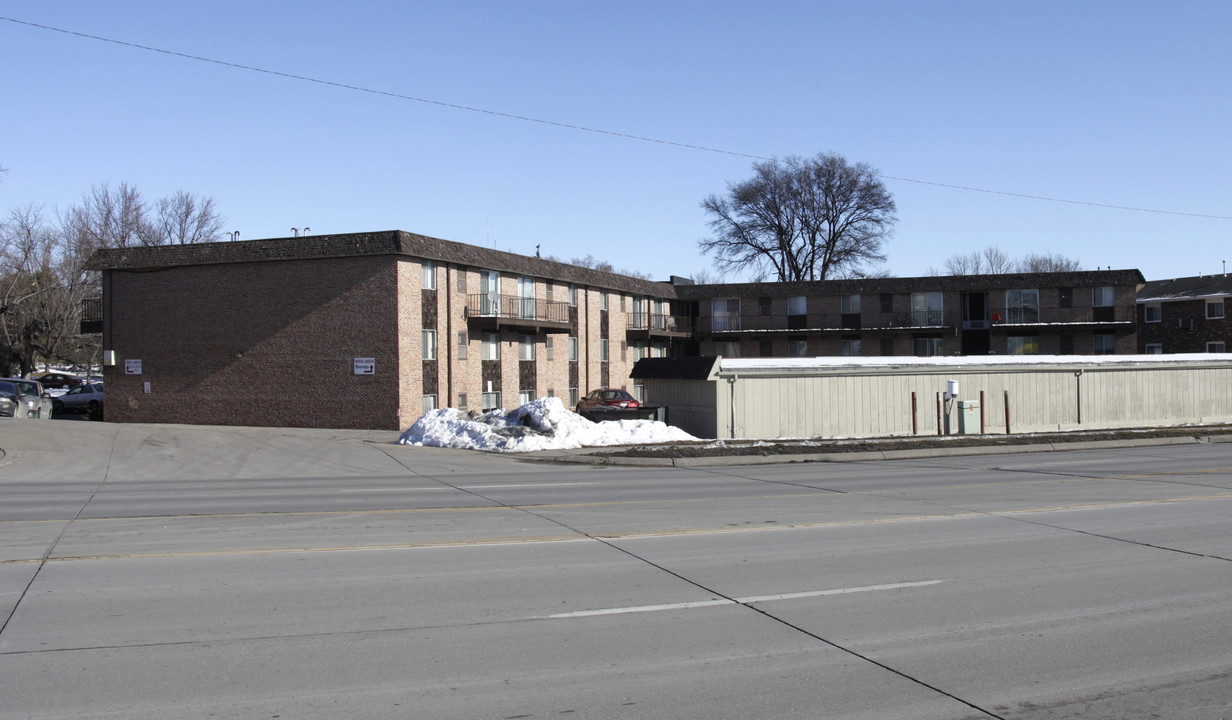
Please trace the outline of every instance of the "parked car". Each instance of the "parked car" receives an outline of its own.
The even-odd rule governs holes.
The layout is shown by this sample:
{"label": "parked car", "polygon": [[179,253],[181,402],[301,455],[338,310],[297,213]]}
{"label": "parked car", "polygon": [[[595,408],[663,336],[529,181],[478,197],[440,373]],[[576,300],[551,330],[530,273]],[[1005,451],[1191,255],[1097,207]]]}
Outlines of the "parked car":
{"label": "parked car", "polygon": [[20,378],[0,378],[0,382],[10,383],[15,386],[22,398],[20,402],[26,406],[26,414],[18,416],[39,419],[50,419],[53,413],[53,402],[39,381]]}
{"label": "parked car", "polygon": [[103,384],[85,384],[71,388],[62,395],[52,398],[54,413],[71,412],[86,412],[92,415],[99,415],[103,409]]}
{"label": "parked car", "polygon": [[58,389],[69,388],[86,384],[85,380],[79,377],[63,373],[53,372],[49,372],[35,379],[40,382],[45,389]]}
{"label": "parked car", "polygon": [[591,392],[577,404],[576,410],[579,414],[586,415],[592,410],[602,410],[625,409],[634,410],[640,408],[640,403],[631,395],[627,391],[618,389],[599,389]]}
{"label": "parked car", "polygon": [[37,383],[27,384],[31,381],[16,379],[14,380],[0,380],[0,417],[24,418],[50,418],[51,413],[45,398],[38,394]]}

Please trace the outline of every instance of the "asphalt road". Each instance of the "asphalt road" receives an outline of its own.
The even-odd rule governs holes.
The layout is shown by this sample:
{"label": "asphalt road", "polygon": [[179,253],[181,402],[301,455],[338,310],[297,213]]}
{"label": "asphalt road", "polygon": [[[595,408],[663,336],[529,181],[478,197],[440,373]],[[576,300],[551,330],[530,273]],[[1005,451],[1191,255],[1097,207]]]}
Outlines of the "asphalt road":
{"label": "asphalt road", "polygon": [[693,468],[633,468],[540,464],[503,456],[395,445],[396,433],[30,422],[6,425],[0,436],[0,718],[1016,718],[1232,718],[1232,443],[890,461]]}

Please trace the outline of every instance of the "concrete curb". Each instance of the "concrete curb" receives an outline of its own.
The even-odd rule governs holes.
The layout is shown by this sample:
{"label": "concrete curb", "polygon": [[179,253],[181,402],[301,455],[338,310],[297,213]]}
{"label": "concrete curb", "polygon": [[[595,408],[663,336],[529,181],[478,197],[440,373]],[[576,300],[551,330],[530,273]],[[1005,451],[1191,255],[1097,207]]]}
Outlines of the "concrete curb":
{"label": "concrete curb", "polygon": [[1064,442],[1046,441],[1013,445],[986,445],[850,452],[823,452],[788,455],[738,455],[683,458],[619,457],[601,454],[614,448],[596,448],[585,451],[544,451],[540,453],[519,455],[518,459],[533,461],[606,466],[645,467],[705,467],[829,462],[833,463],[911,459],[957,456],[1014,454],[1047,452],[1232,442],[1232,434],[1226,435],[1162,437],[1118,440],[1099,440]]}

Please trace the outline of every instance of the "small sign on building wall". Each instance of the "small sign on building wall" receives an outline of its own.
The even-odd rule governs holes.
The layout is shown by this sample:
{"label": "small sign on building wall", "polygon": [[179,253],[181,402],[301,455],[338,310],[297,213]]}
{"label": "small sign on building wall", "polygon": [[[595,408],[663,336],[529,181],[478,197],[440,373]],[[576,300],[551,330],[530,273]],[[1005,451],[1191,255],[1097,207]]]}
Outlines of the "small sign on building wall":
{"label": "small sign on building wall", "polygon": [[354,374],[359,375],[375,375],[375,358],[354,358]]}
{"label": "small sign on building wall", "polygon": [[125,375],[142,375],[142,359],[124,359]]}

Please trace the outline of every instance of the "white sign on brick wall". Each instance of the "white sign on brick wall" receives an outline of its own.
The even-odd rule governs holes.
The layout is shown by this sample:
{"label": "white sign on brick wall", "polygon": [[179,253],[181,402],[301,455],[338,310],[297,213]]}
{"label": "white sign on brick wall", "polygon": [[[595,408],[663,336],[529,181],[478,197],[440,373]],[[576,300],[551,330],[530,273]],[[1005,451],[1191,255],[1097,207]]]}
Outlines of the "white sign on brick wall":
{"label": "white sign on brick wall", "polygon": [[125,359],[124,365],[125,369],[125,374],[130,375],[142,375],[142,359]]}
{"label": "white sign on brick wall", "polygon": [[354,358],[354,374],[359,375],[375,375],[375,358]]}

